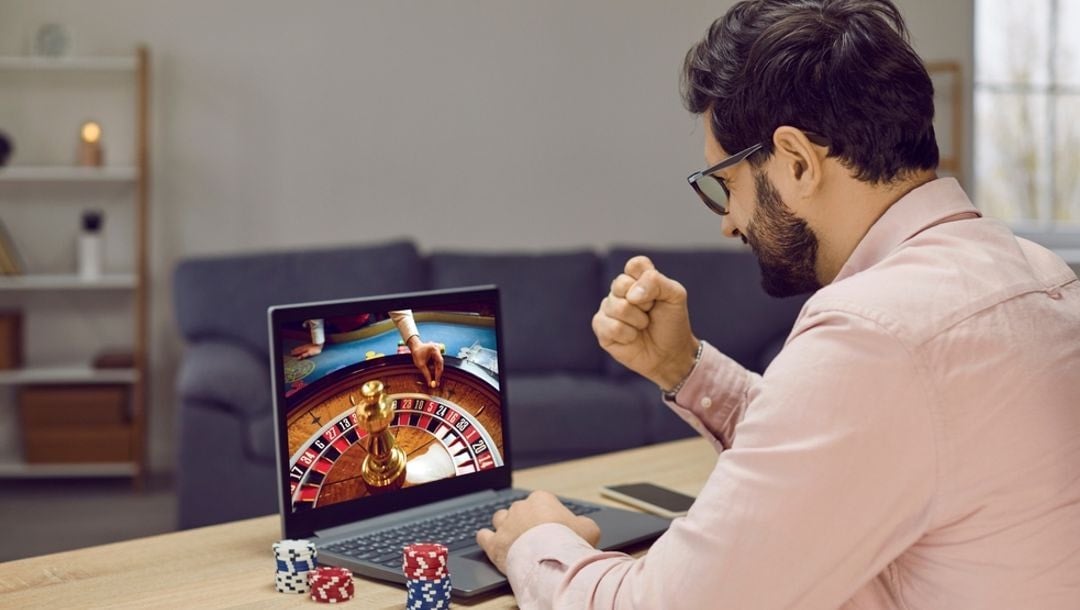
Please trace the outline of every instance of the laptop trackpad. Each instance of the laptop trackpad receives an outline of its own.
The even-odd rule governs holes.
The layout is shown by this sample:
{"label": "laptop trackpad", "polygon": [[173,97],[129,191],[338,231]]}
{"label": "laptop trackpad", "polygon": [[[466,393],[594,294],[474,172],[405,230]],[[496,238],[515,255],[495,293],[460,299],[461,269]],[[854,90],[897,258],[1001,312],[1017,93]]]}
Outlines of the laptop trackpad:
{"label": "laptop trackpad", "polygon": [[459,555],[451,554],[449,558],[449,564],[451,577],[455,585],[459,582],[491,583],[505,580],[504,576],[491,564],[482,548]]}

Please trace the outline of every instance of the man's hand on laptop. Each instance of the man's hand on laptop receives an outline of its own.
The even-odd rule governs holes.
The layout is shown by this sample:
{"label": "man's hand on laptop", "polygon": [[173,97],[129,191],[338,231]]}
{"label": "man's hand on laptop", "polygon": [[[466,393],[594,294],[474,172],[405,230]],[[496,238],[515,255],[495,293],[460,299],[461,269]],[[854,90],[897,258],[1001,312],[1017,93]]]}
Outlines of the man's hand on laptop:
{"label": "man's hand on laptop", "polygon": [[527,499],[515,502],[507,509],[497,511],[492,518],[493,529],[484,528],[477,532],[476,539],[494,565],[502,572],[506,571],[506,558],[509,550],[515,541],[528,530],[535,526],[547,523],[559,523],[569,528],[593,546],[599,542],[601,533],[595,521],[583,516],[576,516],[569,510],[550,492],[536,491],[531,493]]}

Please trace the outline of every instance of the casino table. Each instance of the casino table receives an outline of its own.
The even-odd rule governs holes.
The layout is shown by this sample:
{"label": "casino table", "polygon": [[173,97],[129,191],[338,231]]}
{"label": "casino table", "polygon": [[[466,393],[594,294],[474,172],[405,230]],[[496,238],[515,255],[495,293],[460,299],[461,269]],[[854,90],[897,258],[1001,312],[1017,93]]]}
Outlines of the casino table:
{"label": "casino table", "polygon": [[[316,382],[320,379],[341,369],[370,358],[398,353],[401,336],[391,321],[385,320],[359,331],[337,335],[331,334],[321,353],[310,358],[300,359],[288,356],[292,349],[308,342],[299,338],[291,338],[284,341],[286,383],[293,388],[290,392]],[[431,341],[444,344],[446,355],[459,356],[463,350],[477,347],[493,351],[497,350],[495,331],[490,318],[471,319],[464,316],[427,316],[438,318],[425,320],[425,312],[415,314],[417,328],[423,341]]]}

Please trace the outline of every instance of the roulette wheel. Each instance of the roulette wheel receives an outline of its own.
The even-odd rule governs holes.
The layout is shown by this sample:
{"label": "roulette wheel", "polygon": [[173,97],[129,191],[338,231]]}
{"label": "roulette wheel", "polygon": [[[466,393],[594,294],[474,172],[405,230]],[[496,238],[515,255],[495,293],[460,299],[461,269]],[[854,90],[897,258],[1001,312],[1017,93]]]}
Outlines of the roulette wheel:
{"label": "roulette wheel", "polygon": [[391,443],[404,453],[405,469],[391,487],[406,487],[502,466],[502,418],[498,379],[490,370],[466,360],[449,356],[444,357],[444,371],[438,388],[428,388],[409,354],[396,354],[352,364],[327,375],[291,395],[287,422],[290,493],[293,510],[304,510],[359,498],[385,490],[364,478],[365,461],[374,450],[378,459],[375,437],[363,414],[365,384],[377,381],[388,411],[385,426]]}

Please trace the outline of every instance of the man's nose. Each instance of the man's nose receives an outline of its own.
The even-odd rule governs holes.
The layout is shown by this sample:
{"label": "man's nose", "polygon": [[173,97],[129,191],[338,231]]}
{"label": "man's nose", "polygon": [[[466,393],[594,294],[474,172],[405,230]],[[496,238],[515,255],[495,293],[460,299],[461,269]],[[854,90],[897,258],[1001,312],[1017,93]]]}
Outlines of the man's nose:
{"label": "man's nose", "polygon": [[738,237],[740,233],[736,227],[731,214],[728,214],[721,217],[722,219],[722,226],[721,224],[722,233],[725,237],[732,238]]}

